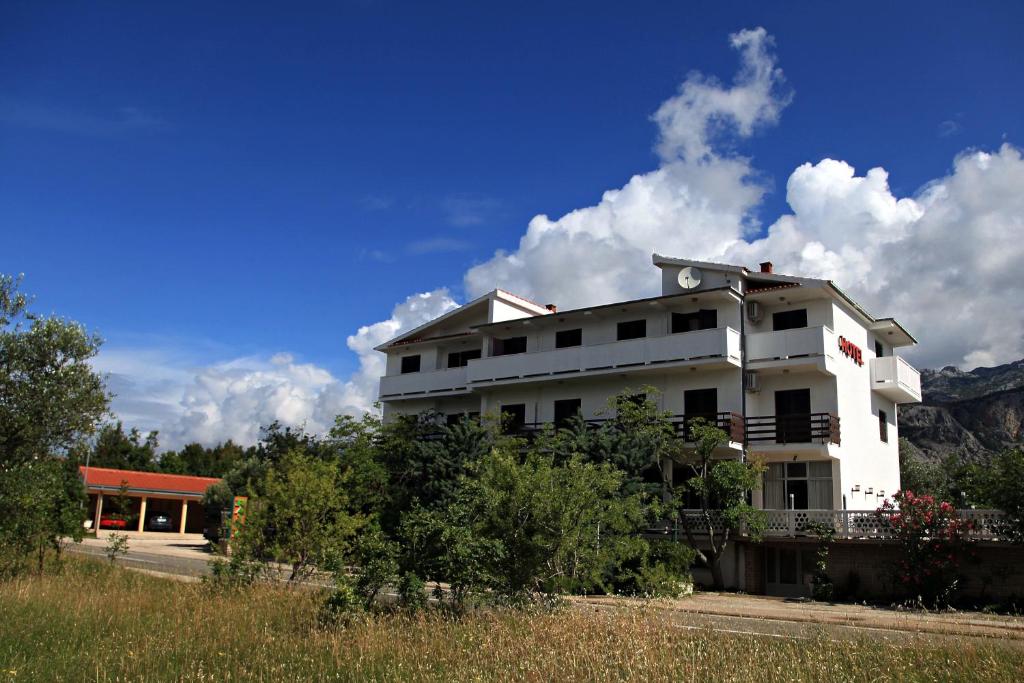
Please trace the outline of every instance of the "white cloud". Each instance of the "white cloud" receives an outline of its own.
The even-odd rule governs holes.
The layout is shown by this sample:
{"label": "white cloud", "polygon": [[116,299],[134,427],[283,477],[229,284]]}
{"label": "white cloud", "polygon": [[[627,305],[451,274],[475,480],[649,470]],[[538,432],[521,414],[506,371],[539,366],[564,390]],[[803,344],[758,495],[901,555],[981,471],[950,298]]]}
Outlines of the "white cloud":
{"label": "white cloud", "polygon": [[384,358],[373,347],[446,312],[456,305],[446,289],[412,295],[395,307],[389,319],[361,328],[347,339],[348,348],[359,357],[359,369],[344,381],[315,364],[297,362],[292,354],[282,352],[268,356],[248,356],[201,366],[186,358],[153,348],[104,348],[95,362],[96,368],[107,376],[109,388],[117,394],[111,408],[128,424],[144,431],[158,429],[162,447],[177,448],[191,440],[211,444],[228,439],[247,445],[256,442],[260,428],[276,420],[288,426],[303,426],[320,434],[329,428],[338,414],[359,414],[371,409],[376,398],[378,378],[384,371]]}

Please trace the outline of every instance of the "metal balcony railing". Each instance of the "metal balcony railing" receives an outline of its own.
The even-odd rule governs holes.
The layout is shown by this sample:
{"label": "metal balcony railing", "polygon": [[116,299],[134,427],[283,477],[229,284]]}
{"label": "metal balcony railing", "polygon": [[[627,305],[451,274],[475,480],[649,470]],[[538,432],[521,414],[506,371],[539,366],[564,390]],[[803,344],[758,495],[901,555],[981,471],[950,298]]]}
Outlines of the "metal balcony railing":
{"label": "metal balcony railing", "polygon": [[[677,437],[689,441],[689,429],[694,420],[701,418],[714,425],[728,434],[730,442],[743,442],[743,416],[734,412],[723,411],[715,413],[683,415],[672,415],[669,419]],[[509,425],[507,429],[510,433],[527,437],[531,437],[542,431],[547,423],[538,422]],[[613,418],[597,418],[584,421],[590,429],[597,429]]]}
{"label": "metal balcony railing", "polygon": [[840,417],[831,413],[798,414],[746,417],[746,433],[748,443],[758,443],[771,442],[781,444],[810,443],[834,444],[839,445],[841,441],[840,426]]}

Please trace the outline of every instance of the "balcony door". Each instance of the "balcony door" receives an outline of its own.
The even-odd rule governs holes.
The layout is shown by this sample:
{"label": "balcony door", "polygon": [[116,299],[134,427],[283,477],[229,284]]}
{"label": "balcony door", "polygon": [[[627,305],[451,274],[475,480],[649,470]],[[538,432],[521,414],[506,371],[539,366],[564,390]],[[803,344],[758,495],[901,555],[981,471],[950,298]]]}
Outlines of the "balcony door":
{"label": "balcony door", "polygon": [[781,444],[790,443],[806,443],[811,441],[811,412],[810,389],[795,389],[775,392],[776,438],[776,442]]}
{"label": "balcony door", "polygon": [[717,409],[717,387],[708,389],[688,390],[684,391],[684,419],[686,423],[688,435],[690,422],[696,418],[702,418],[712,425],[716,425]]}

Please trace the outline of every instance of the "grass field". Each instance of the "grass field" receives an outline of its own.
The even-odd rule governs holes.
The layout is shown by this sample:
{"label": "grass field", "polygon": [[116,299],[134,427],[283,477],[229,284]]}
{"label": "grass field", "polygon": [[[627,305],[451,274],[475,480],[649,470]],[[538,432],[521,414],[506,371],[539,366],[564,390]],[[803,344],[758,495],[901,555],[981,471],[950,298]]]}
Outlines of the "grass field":
{"label": "grass field", "polygon": [[319,595],[263,586],[238,593],[215,593],[201,584],[185,584],[84,560],[67,560],[61,572],[0,585],[0,681],[145,681],[432,680],[594,680],[875,681],[896,679],[918,681],[1011,681],[1023,679],[1024,654],[995,643],[986,646],[920,644],[901,646],[876,639],[863,641],[793,640],[687,630],[673,627],[654,609],[599,613],[568,609],[545,613],[488,612],[453,621],[437,615],[414,617],[383,615],[359,619],[344,627],[322,627],[317,618]]}

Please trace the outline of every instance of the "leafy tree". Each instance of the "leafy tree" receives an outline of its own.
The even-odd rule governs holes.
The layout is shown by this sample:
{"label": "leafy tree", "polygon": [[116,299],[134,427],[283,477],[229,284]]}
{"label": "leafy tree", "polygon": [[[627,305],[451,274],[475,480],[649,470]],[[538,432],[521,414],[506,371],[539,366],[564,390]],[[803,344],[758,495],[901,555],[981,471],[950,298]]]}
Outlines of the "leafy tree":
{"label": "leafy tree", "polygon": [[160,456],[159,467],[161,471],[169,473],[208,477],[222,477],[245,457],[246,450],[229,440],[211,448],[207,448],[198,443],[191,443],[186,445],[179,451],[167,451]]}
{"label": "leafy tree", "polygon": [[246,523],[233,542],[233,549],[243,557],[261,560],[268,559],[291,565],[290,581],[295,581],[307,575],[316,567],[327,570],[340,566],[354,534],[365,521],[364,516],[350,512],[350,502],[346,492],[347,479],[332,462],[316,459],[298,449],[285,454],[267,469],[260,496],[250,502]]}
{"label": "leafy tree", "polygon": [[108,398],[101,379],[89,365],[100,345],[99,338],[86,332],[81,325],[53,316],[39,316],[28,311],[28,298],[19,291],[20,279],[0,274],[0,553],[3,557],[1,569],[7,573],[23,570],[29,553],[37,553],[39,568],[47,547],[57,547],[62,534],[80,538],[84,511],[82,486],[62,456],[83,445],[107,409]]}
{"label": "leafy tree", "polygon": [[118,421],[103,426],[97,434],[90,458],[90,466],[140,471],[155,471],[158,465],[156,455],[159,445],[157,432],[150,432],[144,439],[139,429],[133,428],[126,434],[122,422]]}
{"label": "leafy tree", "polygon": [[418,508],[403,519],[403,535],[418,564],[419,573],[430,579],[450,581],[460,603],[469,594],[487,589],[514,600],[535,592],[548,593],[578,592],[607,587],[608,578],[626,561],[642,555],[647,544],[635,534],[645,524],[645,507],[642,494],[621,495],[623,474],[607,464],[586,463],[575,457],[560,467],[538,449],[529,451],[522,460],[516,451],[496,448],[480,460],[470,475],[463,476],[456,498],[443,509]]}
{"label": "leafy tree", "polygon": [[992,507],[1006,513],[1008,520],[1005,531],[1009,537],[1018,543],[1024,543],[1024,489],[1021,485],[1024,480],[1024,449],[1016,448],[998,453],[985,468],[978,468],[972,481],[968,497],[982,505]]}
{"label": "leafy tree", "polygon": [[[728,442],[728,434],[700,418],[693,420],[689,428],[695,447],[694,452],[683,460],[690,475],[680,486],[675,500],[679,506],[693,500],[697,506],[695,513],[682,513],[682,524],[688,540],[698,556],[710,569],[715,589],[724,588],[721,559],[731,539],[743,529],[755,541],[763,533],[766,523],[765,513],[754,508],[748,501],[749,493],[759,486],[763,466],[755,462],[743,462],[731,459],[713,459],[715,450]],[[697,533],[706,534],[706,543],[698,544],[695,537]]]}

